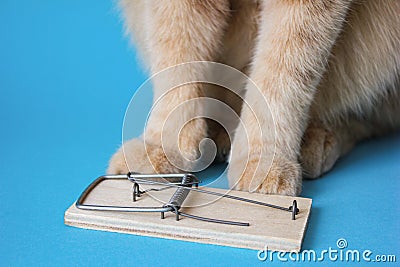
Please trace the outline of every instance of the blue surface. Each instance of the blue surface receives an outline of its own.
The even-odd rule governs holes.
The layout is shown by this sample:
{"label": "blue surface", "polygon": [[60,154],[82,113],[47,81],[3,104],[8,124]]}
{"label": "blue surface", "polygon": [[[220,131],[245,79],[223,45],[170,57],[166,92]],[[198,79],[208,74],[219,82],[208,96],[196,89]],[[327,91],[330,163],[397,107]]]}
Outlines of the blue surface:
{"label": "blue surface", "polygon": [[[281,263],[258,260],[256,251],[88,230],[68,227],[63,224],[63,212],[76,198],[85,186],[105,170],[109,158],[121,141],[121,127],[125,109],[134,91],[146,78],[135,60],[135,55],[122,35],[123,29],[113,2],[92,0],[44,1],[24,1],[2,0],[0,4],[0,118],[2,125],[0,132],[1,169],[0,190],[0,266],[64,266],[111,265],[115,266],[184,265],[219,265],[242,266],[251,265],[270,266]],[[398,134],[381,139],[362,143],[354,151],[339,162],[333,171],[321,179],[304,183],[303,196],[314,198],[313,211],[304,243],[304,249],[314,249],[318,253],[330,247],[336,248],[336,239],[346,238],[349,249],[370,250],[375,254],[395,254],[400,262],[399,241],[400,138]],[[342,263],[325,260],[325,264],[336,265]]]}

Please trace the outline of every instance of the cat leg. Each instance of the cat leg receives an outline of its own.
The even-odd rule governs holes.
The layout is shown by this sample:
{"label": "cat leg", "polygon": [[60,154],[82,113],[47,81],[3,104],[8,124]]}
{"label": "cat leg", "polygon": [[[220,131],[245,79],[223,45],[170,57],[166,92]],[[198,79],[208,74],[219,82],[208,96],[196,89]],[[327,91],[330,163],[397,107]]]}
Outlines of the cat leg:
{"label": "cat leg", "polygon": [[382,0],[378,1],[356,1],[352,6],[346,18],[346,22],[340,35],[332,50],[324,77],[318,85],[311,110],[311,116],[327,124],[353,115],[359,118],[366,118],[378,108],[382,109],[380,103],[386,101],[388,94],[399,91],[400,49],[400,18],[398,14],[400,9],[400,1]]}
{"label": "cat leg", "polygon": [[301,159],[304,177],[315,178],[330,170],[338,158],[346,153],[359,141],[365,138],[381,135],[400,127],[400,103],[399,62],[400,55],[398,47],[400,46],[400,19],[397,11],[400,7],[399,1],[384,0],[380,1],[372,1],[356,2],[351,8],[340,36],[332,50],[332,54],[323,78],[319,84],[310,113],[311,122],[303,138],[301,153]]}
{"label": "cat leg", "polygon": [[244,127],[239,127],[234,138],[228,175],[231,184],[237,189],[276,194],[293,195],[299,194],[301,190],[301,169],[298,163],[298,157],[300,150],[301,139],[307,125],[308,110],[315,92],[315,88],[322,76],[332,47],[340,31],[350,3],[349,1],[302,1],[298,0],[286,1],[264,1],[262,6],[260,27],[250,77],[258,88],[248,84],[241,116]]}
{"label": "cat leg", "polygon": [[[195,117],[203,112],[203,105],[199,102],[189,102],[204,96],[201,83],[187,83],[201,80],[204,64],[181,66],[169,68],[166,75],[156,75],[153,81],[154,91],[154,105],[142,138],[128,141],[114,154],[110,161],[107,173],[125,173],[129,171],[135,171],[145,173],[166,173],[186,171],[193,171],[194,164],[200,155],[199,144],[207,135],[207,127],[204,119]],[[201,1],[184,0],[180,1],[146,1],[146,21],[142,21],[145,29],[146,47],[151,73],[155,74],[169,67],[192,61],[210,61],[215,59],[221,45],[221,41],[229,16],[229,2],[225,0]]]}

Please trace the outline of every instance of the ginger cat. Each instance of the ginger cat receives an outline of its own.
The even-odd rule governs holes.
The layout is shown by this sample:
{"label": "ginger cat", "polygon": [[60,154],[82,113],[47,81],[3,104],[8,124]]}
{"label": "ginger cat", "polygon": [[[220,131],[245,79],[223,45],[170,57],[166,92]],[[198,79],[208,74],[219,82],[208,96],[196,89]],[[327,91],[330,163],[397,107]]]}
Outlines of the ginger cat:
{"label": "ginger cat", "polygon": [[[201,141],[206,138],[214,139],[217,149],[216,160],[226,160],[229,153],[228,179],[234,188],[272,194],[297,195],[301,192],[302,177],[315,178],[330,170],[338,158],[347,152],[360,140],[398,129],[400,125],[400,1],[395,0],[170,0],[123,0],[121,4],[127,28],[149,69],[150,75],[181,63],[196,61],[210,61],[224,63],[248,75],[258,88],[258,93],[249,83],[243,84],[243,90],[236,95],[218,86],[201,83],[188,83],[166,93],[163,79],[154,81],[154,101],[159,104],[152,112],[145,130],[146,139],[139,138],[128,141],[111,158],[108,173],[125,173],[132,171],[148,173],[155,172],[165,173],[191,171],[200,155]],[[227,130],[208,118],[195,118],[207,108],[200,104],[187,105],[180,114],[169,119],[169,126],[161,127],[169,113],[183,103],[201,97],[209,97],[224,101],[236,111],[245,126],[234,132],[233,140],[229,140]],[[169,79],[197,81],[205,70],[196,65],[173,72]],[[176,129],[180,129],[178,140],[161,141],[162,137],[175,136]],[[170,160],[178,162],[186,161],[180,168]],[[266,102],[272,116],[265,113],[266,107]],[[167,146],[174,141],[178,146]],[[249,104],[242,106],[243,101]]]}

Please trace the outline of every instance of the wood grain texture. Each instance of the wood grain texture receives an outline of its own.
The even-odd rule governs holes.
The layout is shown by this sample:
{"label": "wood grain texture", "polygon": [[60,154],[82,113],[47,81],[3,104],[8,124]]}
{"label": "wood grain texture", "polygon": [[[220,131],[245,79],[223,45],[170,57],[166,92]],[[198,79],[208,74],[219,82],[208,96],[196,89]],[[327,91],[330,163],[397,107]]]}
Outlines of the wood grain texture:
{"label": "wood grain texture", "polygon": [[[191,192],[180,211],[206,217],[250,223],[250,226],[234,226],[205,222],[183,217],[177,222],[173,213],[166,213],[165,219],[160,219],[160,213],[132,213],[126,212],[92,211],[77,209],[74,203],[65,213],[65,224],[72,226],[83,228],[148,236],[235,247],[261,250],[267,245],[269,250],[286,251],[300,251],[310,212],[312,200],[307,198],[281,196],[235,191],[230,191],[229,194],[287,207],[291,206],[293,199],[297,200],[300,211],[295,220],[291,220],[291,213],[275,209],[199,193]],[[140,197],[137,202],[132,202],[132,183],[128,181],[117,181],[107,180],[100,183],[89,195],[85,200],[85,204],[115,205],[122,206],[161,206],[169,200],[176,188],[172,188],[157,192],[151,192]],[[201,187],[205,189],[226,194],[227,190]],[[142,189],[147,187],[141,186]]]}

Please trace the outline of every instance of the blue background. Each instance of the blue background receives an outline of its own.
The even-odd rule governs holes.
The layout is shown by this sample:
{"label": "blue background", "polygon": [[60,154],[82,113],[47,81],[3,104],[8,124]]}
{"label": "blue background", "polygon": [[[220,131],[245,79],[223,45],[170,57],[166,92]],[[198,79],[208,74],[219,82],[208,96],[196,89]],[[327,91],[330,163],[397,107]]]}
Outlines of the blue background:
{"label": "blue background", "polygon": [[[0,266],[48,266],[101,265],[130,266],[137,265],[228,265],[232,266],[259,265],[273,265],[279,262],[258,262],[256,251],[80,229],[64,226],[63,213],[81,192],[94,178],[104,173],[109,158],[121,142],[121,128],[125,109],[134,92],[146,78],[127,39],[123,37],[122,25],[114,2],[93,0],[31,1],[0,0],[0,7],[0,140]],[[370,250],[375,254],[395,254],[400,262],[399,244],[400,134],[365,142],[339,162],[334,170],[321,179],[305,182],[302,195],[313,198],[313,209],[303,247],[319,252],[329,247],[336,248],[337,238],[346,238],[349,249]]]}

